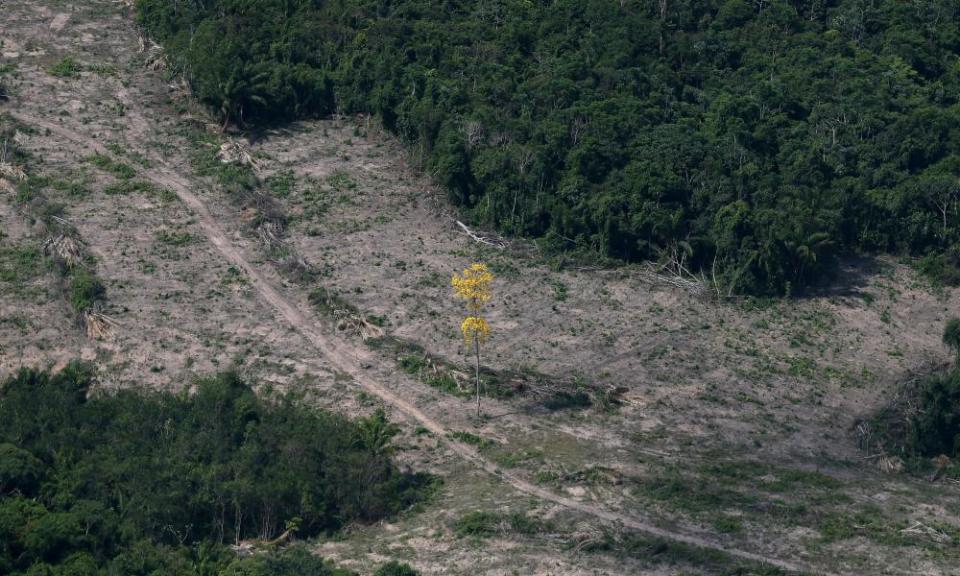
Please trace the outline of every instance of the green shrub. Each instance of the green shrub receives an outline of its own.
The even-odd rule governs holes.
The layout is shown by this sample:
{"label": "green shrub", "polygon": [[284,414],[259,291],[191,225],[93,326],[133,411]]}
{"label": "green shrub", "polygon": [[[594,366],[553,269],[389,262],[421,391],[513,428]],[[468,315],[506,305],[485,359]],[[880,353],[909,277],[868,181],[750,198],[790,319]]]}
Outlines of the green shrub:
{"label": "green shrub", "polygon": [[922,456],[933,457],[943,454],[953,457],[960,455],[960,371],[956,370],[950,373],[930,377],[922,387],[919,396],[919,409],[913,420],[910,442],[912,451]]}
{"label": "green shrub", "polygon": [[592,403],[590,396],[585,391],[573,391],[561,390],[553,394],[543,402],[544,407],[550,410],[579,409],[590,407]]}
{"label": "green shrub", "polygon": [[934,252],[929,254],[920,260],[917,266],[918,270],[932,280],[934,283],[946,286],[956,286],[960,285],[960,246],[955,246],[942,253]]}
{"label": "green shrub", "polygon": [[66,56],[54,65],[49,71],[51,75],[61,78],[77,78],[82,70],[82,66],[70,56]]}
{"label": "green shrub", "polygon": [[251,191],[257,188],[258,182],[256,176],[251,168],[245,165],[229,164],[221,164],[217,172],[217,182],[227,195],[240,195]]}
{"label": "green shrub", "polygon": [[374,572],[373,576],[420,576],[420,573],[407,564],[402,564],[395,561],[392,561],[381,566]]}
{"label": "green shrub", "polygon": [[322,286],[318,286],[312,290],[308,296],[308,300],[317,310],[326,314],[332,314],[338,310],[345,310],[355,314],[359,311],[351,304],[334,292]]}
{"label": "green shrub", "polygon": [[232,562],[217,576],[355,576],[355,573],[335,568],[322,558],[312,554],[301,546],[295,546],[284,550],[268,554],[261,554],[248,558],[239,559]]}
{"label": "green shrub", "polygon": [[951,349],[955,354],[957,363],[956,370],[960,370],[960,318],[952,318],[946,323],[942,337],[943,343]]}
{"label": "green shrub", "polygon": [[462,537],[470,536],[479,537],[486,537],[494,535],[499,531],[498,527],[501,521],[501,516],[495,513],[482,511],[474,511],[463,516],[454,524],[454,531],[457,536]]}
{"label": "green shrub", "polygon": [[453,532],[459,537],[488,537],[503,533],[510,533],[531,536],[553,528],[539,519],[520,512],[515,512],[508,515],[483,511],[475,511],[466,514],[456,521]]}
{"label": "green shrub", "polygon": [[100,301],[105,297],[106,291],[105,287],[102,283],[93,273],[81,268],[73,274],[70,285],[70,302],[73,309],[78,313],[86,312],[94,308],[95,304]]}
{"label": "green shrub", "polygon": [[87,159],[97,167],[113,175],[117,178],[123,180],[128,180],[132,178],[137,174],[134,168],[127,164],[113,159],[108,156],[100,154],[95,154]]}
{"label": "green shrub", "polygon": [[920,469],[925,468],[929,459],[942,455],[953,457],[960,456],[960,368],[921,376],[911,380],[889,403],[870,419],[869,426],[873,433],[864,448],[873,452],[884,452],[905,458],[911,466]]}

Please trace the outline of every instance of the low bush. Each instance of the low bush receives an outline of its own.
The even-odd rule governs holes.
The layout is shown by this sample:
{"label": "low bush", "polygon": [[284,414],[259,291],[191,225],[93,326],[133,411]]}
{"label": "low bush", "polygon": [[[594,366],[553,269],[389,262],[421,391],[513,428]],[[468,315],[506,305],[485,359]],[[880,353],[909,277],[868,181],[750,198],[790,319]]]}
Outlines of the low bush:
{"label": "low bush", "polygon": [[70,56],[66,56],[50,68],[49,73],[55,77],[64,78],[77,78],[82,70],[82,65]]}
{"label": "low bush", "polygon": [[420,576],[420,573],[412,568],[408,564],[391,561],[378,569],[373,576]]}
{"label": "low bush", "polygon": [[77,313],[82,313],[93,309],[98,302],[104,299],[106,292],[105,286],[94,274],[84,269],[78,269],[73,275],[71,280],[69,294],[71,305]]}

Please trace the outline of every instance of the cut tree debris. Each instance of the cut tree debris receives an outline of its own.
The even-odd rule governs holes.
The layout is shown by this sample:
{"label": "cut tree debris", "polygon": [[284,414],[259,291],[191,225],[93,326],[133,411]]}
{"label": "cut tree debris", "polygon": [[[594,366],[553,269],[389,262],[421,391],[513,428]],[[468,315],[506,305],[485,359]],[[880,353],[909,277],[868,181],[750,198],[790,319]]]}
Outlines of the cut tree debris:
{"label": "cut tree debris", "polygon": [[900,533],[922,536],[929,538],[935,542],[943,544],[951,543],[953,539],[946,533],[930,526],[925,525],[918,521],[914,521],[914,523],[910,526],[901,530]]}
{"label": "cut tree debris", "polygon": [[334,316],[337,320],[336,330],[356,333],[365,341],[369,339],[379,338],[384,335],[384,330],[380,327],[368,321],[367,319],[348,310],[334,310]]}
{"label": "cut tree debris", "polygon": [[502,239],[495,236],[482,235],[477,233],[472,230],[462,222],[456,219],[456,224],[471,238],[476,242],[500,249],[505,249],[507,243]]}
{"label": "cut tree debris", "polygon": [[113,329],[119,326],[119,322],[98,311],[87,310],[83,314],[83,320],[86,330],[87,336],[92,339],[103,339],[108,338],[112,335]]}
{"label": "cut tree debris", "polygon": [[80,241],[70,236],[63,234],[59,234],[58,236],[49,238],[43,245],[44,253],[62,262],[69,268],[73,268],[82,264],[84,257],[82,245]]}
{"label": "cut tree debris", "polygon": [[260,166],[250,153],[248,146],[238,141],[227,141],[221,145],[216,157],[223,163],[228,164],[235,164],[248,165],[252,167],[256,170],[259,170]]}
{"label": "cut tree debris", "polygon": [[26,179],[27,175],[23,168],[14,164],[6,162],[0,162],[0,176],[16,181],[22,181]]}

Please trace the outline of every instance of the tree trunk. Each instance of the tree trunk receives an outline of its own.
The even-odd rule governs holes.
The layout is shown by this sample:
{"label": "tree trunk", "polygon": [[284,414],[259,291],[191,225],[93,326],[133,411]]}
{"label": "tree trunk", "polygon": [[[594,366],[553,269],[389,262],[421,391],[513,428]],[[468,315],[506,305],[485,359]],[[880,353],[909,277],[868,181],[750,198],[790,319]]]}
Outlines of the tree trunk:
{"label": "tree trunk", "polygon": [[480,409],[480,361],[479,338],[475,336],[474,339],[476,363],[476,390],[477,412],[477,416],[479,420],[481,414]]}

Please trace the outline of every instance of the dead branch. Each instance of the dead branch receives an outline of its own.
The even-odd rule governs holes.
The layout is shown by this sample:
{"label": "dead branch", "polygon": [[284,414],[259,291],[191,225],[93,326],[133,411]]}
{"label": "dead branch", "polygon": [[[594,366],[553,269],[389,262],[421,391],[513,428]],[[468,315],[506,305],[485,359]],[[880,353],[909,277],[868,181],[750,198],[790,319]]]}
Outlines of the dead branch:
{"label": "dead branch", "polygon": [[573,550],[573,554],[578,554],[583,551],[588,551],[593,547],[602,545],[612,541],[612,543],[618,543],[621,539],[618,533],[611,533],[601,528],[585,523],[581,523],[577,527],[573,534],[572,539],[574,543]]}
{"label": "dead branch", "polygon": [[938,543],[944,544],[952,542],[951,536],[942,531],[917,521],[913,521],[915,522],[910,526],[899,531],[904,534],[908,534],[926,537]]}
{"label": "dead branch", "polygon": [[662,266],[656,266],[651,263],[647,263],[644,270],[639,274],[643,279],[652,284],[669,285],[686,291],[696,296],[705,296],[708,292],[704,282],[699,278],[692,275],[686,276],[679,272],[669,272]]}
{"label": "dead branch", "polygon": [[24,169],[20,166],[4,161],[0,161],[0,176],[16,181],[22,181],[26,179],[27,175]]}
{"label": "dead branch", "polygon": [[248,146],[238,141],[227,141],[221,145],[216,157],[223,163],[228,164],[235,164],[248,165],[256,170],[260,169],[259,163],[253,158]]}
{"label": "dead branch", "polygon": [[365,341],[369,339],[379,338],[384,335],[384,330],[380,327],[370,322],[365,318],[349,310],[334,310],[334,316],[337,320],[336,329],[342,331],[356,333]]}
{"label": "dead branch", "polygon": [[482,235],[474,232],[470,228],[460,221],[456,219],[456,224],[471,238],[476,242],[494,247],[503,250],[506,246],[506,242],[499,237]]}
{"label": "dead branch", "polygon": [[44,243],[43,247],[44,253],[62,262],[69,268],[73,268],[82,264],[84,259],[83,247],[81,242],[77,239],[64,234],[59,234],[58,236],[50,238]]}
{"label": "dead branch", "polygon": [[121,323],[98,311],[89,310],[83,313],[83,322],[85,326],[87,336],[92,339],[105,339],[111,336],[114,328],[118,327]]}
{"label": "dead branch", "polygon": [[880,457],[876,460],[878,469],[879,469],[883,472],[893,474],[898,473],[903,470],[904,463],[902,459],[896,456],[889,456],[885,455]]}

